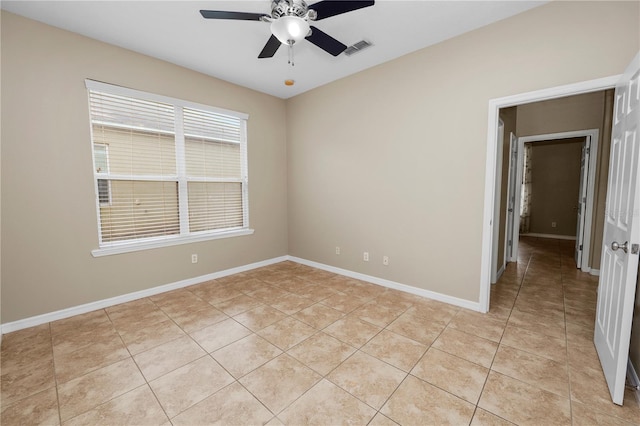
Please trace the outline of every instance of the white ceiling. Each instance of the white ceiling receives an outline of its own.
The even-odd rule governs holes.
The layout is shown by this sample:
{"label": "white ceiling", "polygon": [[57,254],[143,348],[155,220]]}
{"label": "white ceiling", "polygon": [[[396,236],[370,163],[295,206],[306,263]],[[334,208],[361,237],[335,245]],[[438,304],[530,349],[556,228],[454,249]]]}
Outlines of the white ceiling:
{"label": "white ceiling", "polygon": [[[99,40],[171,62],[239,85],[282,98],[288,98],[336,80],[455,36],[509,17],[545,3],[547,1],[427,1],[377,0],[374,6],[332,17],[316,22],[315,26],[347,45],[363,40],[371,42],[373,46],[350,57],[342,54],[335,58],[305,40],[294,46],[295,68],[287,65],[287,49],[281,47],[273,58],[261,59],[256,58],[270,35],[269,23],[247,21],[205,20],[198,12],[203,9],[270,13],[270,0],[233,1],[1,1],[2,9]],[[284,79],[295,79],[295,85],[291,87],[284,86]],[[310,6],[317,1],[309,0]]]}

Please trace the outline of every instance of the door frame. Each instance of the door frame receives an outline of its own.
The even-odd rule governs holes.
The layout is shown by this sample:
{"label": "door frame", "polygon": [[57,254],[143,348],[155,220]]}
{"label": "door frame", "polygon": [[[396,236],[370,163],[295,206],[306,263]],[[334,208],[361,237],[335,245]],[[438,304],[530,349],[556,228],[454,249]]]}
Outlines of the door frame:
{"label": "door frame", "polygon": [[[518,155],[516,173],[516,182],[522,182],[523,170],[523,149],[525,143],[531,143],[549,141],[559,141],[563,139],[586,137],[590,137],[591,141],[590,152],[587,177],[587,193],[586,208],[583,216],[585,229],[584,233],[583,248],[583,253],[590,253],[591,243],[591,235],[593,216],[593,203],[595,191],[595,173],[597,165],[597,155],[599,143],[599,129],[584,130],[547,134],[527,136],[518,138]],[[513,232],[513,244],[512,251],[513,257],[517,258],[519,239],[520,211],[521,192],[516,189],[515,194]],[[577,265],[582,271],[587,272],[591,270],[587,256],[583,255],[581,265]]]}
{"label": "door frame", "polygon": [[487,146],[485,172],[485,180],[481,256],[479,307],[480,312],[488,312],[490,299],[493,228],[497,151],[497,138],[499,114],[499,109],[529,103],[609,89],[613,88],[623,75],[618,75],[523,93],[489,100],[488,109]]}
{"label": "door frame", "polygon": [[[501,187],[502,173],[503,175],[502,164],[504,140],[504,122],[499,118],[497,149],[496,178],[496,184],[494,202],[494,215],[493,222],[499,225],[500,221]],[[494,226],[492,248],[492,260],[491,283],[493,284],[497,282],[497,281],[504,271],[506,260],[503,256],[503,261],[501,265],[498,265],[499,235],[499,226]]]}
{"label": "door frame", "polygon": [[[505,227],[504,236],[505,234],[504,255],[505,262],[516,262],[518,258],[514,256],[513,237],[512,233],[513,229],[513,225],[515,218],[515,200],[517,169],[518,139],[513,132],[510,132],[509,155],[509,169],[507,185],[507,198]],[[512,244],[510,249],[509,242],[510,240]]]}

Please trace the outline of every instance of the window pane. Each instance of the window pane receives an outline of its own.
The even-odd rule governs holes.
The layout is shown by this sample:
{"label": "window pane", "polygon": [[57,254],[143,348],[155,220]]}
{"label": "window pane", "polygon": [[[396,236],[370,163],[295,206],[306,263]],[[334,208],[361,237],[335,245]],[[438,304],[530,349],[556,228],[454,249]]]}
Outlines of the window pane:
{"label": "window pane", "polygon": [[98,173],[108,173],[109,169],[108,168],[108,150],[107,145],[101,144],[94,144],[94,155],[95,155],[94,159],[95,171]]}
{"label": "window pane", "polygon": [[179,234],[178,189],[178,182],[130,181],[111,180],[111,205],[100,207],[100,217],[103,242],[110,242],[142,238]]}
{"label": "window pane", "polygon": [[192,177],[225,178],[230,178],[241,179],[241,159],[240,144],[209,141],[190,137],[185,140],[185,150],[186,170],[187,176]]}
{"label": "window pane", "polygon": [[[109,173],[113,175],[140,176],[176,176],[175,139],[174,135],[145,132],[131,129],[111,127],[102,125],[93,125],[94,144],[108,144],[109,165]],[[96,162],[99,157],[96,153]]]}
{"label": "window pane", "polygon": [[110,185],[108,180],[104,179],[97,179],[98,189],[98,193],[99,201],[100,205],[109,204],[110,202]]}
{"label": "window pane", "polygon": [[243,227],[242,195],[242,184],[238,182],[227,183],[213,182],[188,182],[188,199],[190,232],[195,232],[226,228]]}

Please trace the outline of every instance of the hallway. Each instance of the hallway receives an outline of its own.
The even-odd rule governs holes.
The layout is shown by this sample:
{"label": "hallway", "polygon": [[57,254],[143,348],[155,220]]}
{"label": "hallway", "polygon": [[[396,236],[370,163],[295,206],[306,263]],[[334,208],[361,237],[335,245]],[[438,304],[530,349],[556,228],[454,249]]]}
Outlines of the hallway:
{"label": "hallway", "polygon": [[[496,285],[492,286],[490,315],[500,319],[509,318],[492,366],[493,370],[531,385],[526,396],[513,393],[513,408],[521,411],[520,415],[509,411],[509,404],[503,403],[492,412],[517,423],[526,422],[528,405],[533,410],[532,402],[538,397],[542,398],[541,390],[549,391],[561,396],[570,396],[571,416],[574,425],[593,424],[624,424],[640,422],[640,409],[631,390],[626,391],[623,407],[616,406],[611,401],[593,341],[598,278],[576,269],[574,258],[574,241],[521,237],[517,264],[509,263],[504,273]],[[529,400],[518,408],[518,399]]]}

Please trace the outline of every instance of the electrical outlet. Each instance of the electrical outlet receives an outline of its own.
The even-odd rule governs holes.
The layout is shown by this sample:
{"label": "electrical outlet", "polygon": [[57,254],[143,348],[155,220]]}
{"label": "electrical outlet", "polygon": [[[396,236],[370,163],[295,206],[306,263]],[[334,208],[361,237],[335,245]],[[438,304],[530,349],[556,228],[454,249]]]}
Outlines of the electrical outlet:
{"label": "electrical outlet", "polygon": [[389,258],[388,256],[384,256],[383,255],[382,262],[384,266],[388,266],[389,264]]}
{"label": "electrical outlet", "polygon": [[198,255],[196,254],[192,254],[191,257],[191,263],[194,264],[198,263]]}
{"label": "electrical outlet", "polygon": [[335,254],[338,255],[340,255],[341,254],[341,250],[339,246],[336,246],[335,250]]}
{"label": "electrical outlet", "polygon": [[363,260],[367,262],[369,261],[369,254],[368,252],[364,252],[363,255]]}
{"label": "electrical outlet", "polygon": [[556,228],[557,226],[557,222],[551,222],[551,226],[552,228]]}

